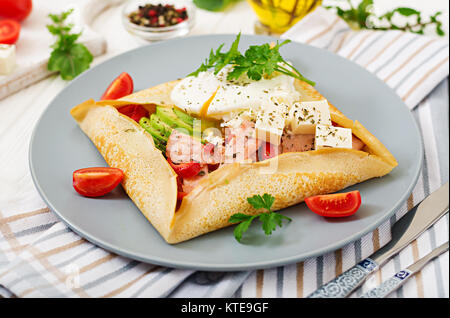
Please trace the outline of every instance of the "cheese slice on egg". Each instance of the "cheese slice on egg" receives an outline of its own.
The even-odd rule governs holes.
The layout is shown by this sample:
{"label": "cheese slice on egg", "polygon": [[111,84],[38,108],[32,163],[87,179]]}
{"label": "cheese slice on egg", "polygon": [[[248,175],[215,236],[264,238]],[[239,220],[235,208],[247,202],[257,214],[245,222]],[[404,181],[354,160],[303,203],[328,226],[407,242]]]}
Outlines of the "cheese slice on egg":
{"label": "cheese slice on egg", "polygon": [[336,127],[329,125],[316,125],[315,136],[315,149],[319,149],[327,147],[340,148],[352,148],[352,130],[348,128]]}
{"label": "cheese slice on egg", "polygon": [[315,134],[315,129],[317,124],[331,126],[331,119],[328,102],[324,99],[325,100],[313,101],[301,102],[297,102],[292,105],[290,109],[289,116],[289,120],[291,127],[292,132],[295,134]]}

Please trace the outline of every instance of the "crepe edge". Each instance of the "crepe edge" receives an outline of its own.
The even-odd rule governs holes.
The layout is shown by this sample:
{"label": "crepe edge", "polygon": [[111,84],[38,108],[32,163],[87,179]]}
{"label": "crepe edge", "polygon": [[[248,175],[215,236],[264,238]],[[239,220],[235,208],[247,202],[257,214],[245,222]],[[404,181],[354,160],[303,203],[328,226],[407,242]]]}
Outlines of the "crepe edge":
{"label": "crepe edge", "polygon": [[[228,193],[232,187],[243,191],[237,191],[242,195],[251,185],[240,182],[241,186],[237,187],[232,181],[239,175],[269,163],[269,160],[248,165],[233,164],[222,167],[212,173],[206,178],[187,196],[183,200],[179,209],[175,212],[175,205],[163,228],[155,224],[151,217],[141,209],[142,204],[136,205],[167,242],[171,244],[178,243],[221,228],[230,225],[227,221],[231,213],[220,213],[215,217],[204,209],[209,205],[208,200],[199,205],[200,200],[204,200],[207,193],[206,189],[212,189],[219,178],[220,186],[224,193]],[[360,123],[349,119],[329,102],[332,120],[344,127],[352,129],[355,135],[363,141],[368,147],[368,152],[359,151],[348,149],[327,149],[311,151],[306,153],[289,153],[278,156],[284,163],[286,158],[295,159],[295,154],[313,158],[318,154],[341,152],[347,154],[340,159],[349,162],[356,159],[366,158],[365,162],[372,162],[366,170],[376,172],[366,173],[366,177],[358,177],[348,171],[342,171],[341,175],[347,177],[339,177],[339,186],[326,187],[321,183],[316,182],[319,186],[311,191],[305,191],[303,187],[292,188],[291,193],[298,200],[288,200],[282,199],[283,195],[277,193],[276,187],[261,188],[250,195],[271,193],[277,198],[274,210],[281,209],[302,202],[306,194],[311,195],[334,192],[371,178],[378,177],[388,174],[398,164],[394,157],[381,142]],[[117,108],[129,104],[141,104],[152,112],[156,104],[170,105],[170,91],[178,81],[172,81],[133,94],[114,101],[102,101],[96,102],[91,99],[73,108],[70,113],[80,125],[91,109],[106,106]],[[303,96],[307,96],[313,100],[325,99],[322,95],[307,83],[298,81],[295,86]],[[230,196],[225,196],[221,199],[229,205],[235,206],[234,212],[258,213],[249,209],[248,202],[239,196],[234,198],[236,202],[230,202]],[[317,177],[310,173],[298,172],[292,172],[300,179],[305,178],[323,178],[325,171],[317,171]],[[152,148],[157,151],[152,139],[136,122],[116,112],[121,116],[143,131],[151,141]],[[282,182],[288,178],[282,174],[274,174],[272,178]],[[194,226],[201,220],[205,220],[205,215],[208,215],[207,226]],[[161,166],[168,167],[175,174],[162,155]],[[227,180],[226,184],[230,189],[223,188],[223,179]],[[332,173],[328,178],[335,178],[336,174]],[[332,186],[337,181],[328,181]],[[191,228],[190,232],[186,232],[186,228]],[[198,205],[205,208],[199,210]],[[214,199],[215,205],[219,200]],[[103,157],[106,156],[99,150]],[[125,184],[124,188],[128,192]]]}
{"label": "crepe edge", "polygon": [[177,176],[161,153],[154,145],[153,139],[142,127],[132,120],[118,112],[116,108],[109,106],[98,106],[92,99],[72,108],[71,114],[82,130],[90,139],[109,166],[121,169],[124,173],[122,184],[125,191],[141,212],[160,234],[166,240],[170,234],[170,226],[173,222],[177,200]]}

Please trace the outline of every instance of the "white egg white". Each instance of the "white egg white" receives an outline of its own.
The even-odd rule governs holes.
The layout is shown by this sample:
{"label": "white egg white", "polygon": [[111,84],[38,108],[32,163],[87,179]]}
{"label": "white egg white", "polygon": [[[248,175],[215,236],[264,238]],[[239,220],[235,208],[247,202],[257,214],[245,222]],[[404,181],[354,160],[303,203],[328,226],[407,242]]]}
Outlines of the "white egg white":
{"label": "white egg white", "polygon": [[[171,98],[175,105],[180,108],[191,114],[200,115],[206,102],[211,101],[205,115],[221,120],[224,116],[244,110],[252,109],[256,111],[271,108],[278,103],[282,102],[289,105],[300,99],[299,93],[294,89],[294,78],[281,74],[275,76],[267,79],[263,78],[258,81],[248,79],[245,75],[238,80],[227,80],[227,75],[231,68],[227,66],[216,75],[211,72],[202,72],[196,77],[190,76],[181,80],[173,89],[171,93]],[[210,99],[214,94],[214,99]]]}

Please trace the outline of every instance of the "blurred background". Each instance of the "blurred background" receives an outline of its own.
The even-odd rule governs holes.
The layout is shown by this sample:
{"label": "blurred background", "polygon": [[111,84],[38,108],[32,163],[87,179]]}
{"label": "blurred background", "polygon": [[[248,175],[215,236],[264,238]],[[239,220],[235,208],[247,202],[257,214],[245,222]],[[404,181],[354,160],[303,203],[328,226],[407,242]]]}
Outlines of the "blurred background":
{"label": "blurred background", "polygon": [[[81,32],[80,42],[84,43],[94,56],[101,56],[95,63],[122,52],[150,42],[181,36],[204,34],[235,33],[280,35],[319,7],[335,12],[354,29],[378,28],[391,29],[413,26],[408,31],[416,32],[448,39],[448,1],[444,0],[423,1],[419,0],[301,0],[147,0],[141,1],[127,0],[0,0],[0,43],[15,46],[15,67],[2,66],[0,70],[0,98],[5,96],[47,75],[45,71],[45,63],[51,52],[51,46],[58,37],[47,30],[46,25],[51,24],[50,13],[56,14],[72,8],[73,12],[65,22],[74,24],[71,33]],[[149,9],[136,14],[139,7],[147,5],[173,6],[173,13],[156,14],[152,17],[148,16]],[[32,65],[41,69],[29,79],[12,88],[10,84],[14,77],[22,76],[24,68],[28,74]],[[2,64],[6,63],[6,47],[2,51]],[[172,20],[165,21],[164,14]],[[132,19],[130,14],[134,14],[134,23]]]}

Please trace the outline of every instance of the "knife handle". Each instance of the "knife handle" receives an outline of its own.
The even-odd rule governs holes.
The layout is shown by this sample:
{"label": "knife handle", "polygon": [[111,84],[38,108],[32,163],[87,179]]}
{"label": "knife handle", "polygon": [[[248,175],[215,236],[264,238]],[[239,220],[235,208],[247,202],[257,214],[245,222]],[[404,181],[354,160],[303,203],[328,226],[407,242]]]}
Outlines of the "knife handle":
{"label": "knife handle", "polygon": [[307,297],[308,298],[343,298],[347,296],[354,290],[364,282],[367,277],[379,267],[379,266],[373,259],[367,258],[354,266],[331,281],[325,284]]}
{"label": "knife handle", "polygon": [[362,295],[361,298],[383,298],[390,294],[402,285],[407,277],[408,277],[413,273],[410,271],[405,269],[398,272],[393,276],[381,284],[377,287],[370,290]]}

